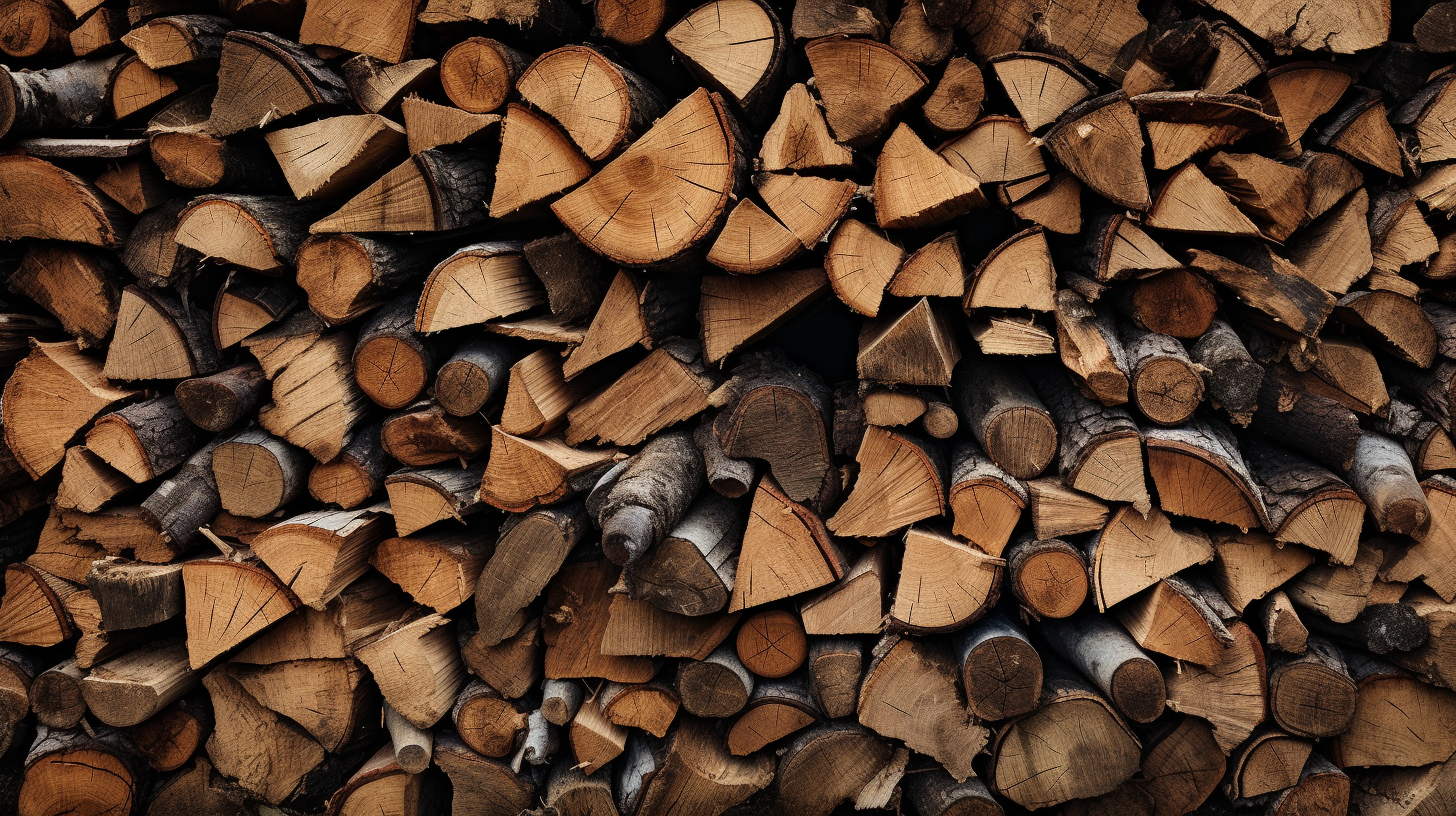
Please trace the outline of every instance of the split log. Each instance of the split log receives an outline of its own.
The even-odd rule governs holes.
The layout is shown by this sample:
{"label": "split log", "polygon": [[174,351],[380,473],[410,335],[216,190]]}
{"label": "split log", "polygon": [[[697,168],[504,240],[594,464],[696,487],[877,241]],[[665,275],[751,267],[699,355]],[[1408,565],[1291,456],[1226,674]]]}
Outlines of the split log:
{"label": "split log", "polygon": [[1271,657],[1269,669],[1269,707],[1271,716],[1287,732],[1316,739],[1341,734],[1350,728],[1355,716],[1356,686],[1349,674],[1344,658],[1336,647],[1319,638],[1310,638],[1306,652],[1299,656],[1277,655]]}
{"label": "split log", "polygon": [[165,706],[180,697],[201,680],[201,676],[188,665],[186,644],[180,638],[153,644],[94,666],[80,684],[83,697],[90,712],[104,723],[116,727],[134,726],[158,713]]}
{"label": "split log", "polygon": [[37,730],[36,738],[24,760],[24,783],[19,792],[17,813],[63,813],[68,807],[84,807],[97,813],[128,812],[147,786],[149,773],[145,763],[123,731],[111,728],[95,729],[94,733],[84,730],[57,730],[43,727]]}
{"label": "split log", "polygon": [[368,569],[368,558],[376,546],[388,536],[388,518],[374,507],[348,511],[315,511],[292,517],[268,529],[254,539],[252,545],[259,558],[276,574],[290,576],[289,587],[303,603],[320,610]]}
{"label": "split log", "polygon": [[951,452],[951,479],[948,491],[948,502],[953,520],[952,532],[968,541],[989,555],[998,556],[1002,553],[1027,504],[1036,500],[1024,483],[999,468],[975,445],[969,440],[958,442]]}
{"label": "split log", "polygon": [[[963,780],[973,775],[969,760],[987,744],[988,730],[976,724],[955,684],[958,671],[949,650],[926,643],[891,636],[877,646],[860,693],[858,715],[860,723],[891,739],[901,739],[910,748],[939,760],[956,779]],[[924,723],[953,723],[952,728],[926,727]]]}
{"label": "split log", "polygon": [[890,614],[891,626],[914,632],[946,631],[963,627],[976,621],[998,601],[1003,565],[1001,561],[940,532],[912,525],[905,535],[905,545],[898,584]]}
{"label": "split log", "polygon": [[1059,469],[1064,482],[1070,487],[1110,501],[1129,501],[1141,509],[1149,506],[1144,476],[1141,438],[1130,416],[1123,409],[1103,406],[1088,399],[1075,389],[1069,380],[1057,373],[1034,380],[1037,390],[1056,422],[1059,430]]}
{"label": "split log", "polygon": [[[1132,776],[1138,768],[1139,742],[1106,702],[1064,667],[1052,663],[1044,678],[1041,707],[1031,714],[1009,722],[998,732],[992,747],[991,788],[1022,806],[1041,807],[1109,792]],[[1097,748],[1084,751],[1064,750],[1061,741],[1072,727]],[[1046,768],[1061,769],[1061,773],[1051,777],[1041,771]]]}
{"label": "split log", "polygon": [[1167,577],[1195,564],[1205,563],[1213,558],[1214,550],[1206,534],[1196,530],[1177,530],[1160,510],[1154,508],[1144,517],[1130,507],[1123,507],[1116,512],[1103,530],[1090,537],[1083,545],[1091,586],[1099,611],[1103,611]]}
{"label": "split log", "polygon": [[421,728],[430,728],[448,712],[465,680],[465,674],[448,620],[438,615],[430,614],[399,621],[378,638],[358,648],[357,657],[373,674],[386,701],[408,721]]}
{"label": "split log", "polygon": [[832,489],[832,473],[828,437],[830,394],[817,375],[777,354],[748,354],[734,370],[734,377],[725,385],[727,399],[715,422],[715,432],[726,455],[739,459],[758,459],[766,461],[775,481],[793,501],[818,504]]}
{"label": "split log", "polygon": [[515,632],[513,622],[521,610],[543,591],[568,554],[587,533],[587,517],[585,509],[580,503],[558,508],[544,508],[514,518],[507,522],[496,544],[495,552],[482,570],[476,586],[477,596],[493,599],[492,604],[477,604],[478,635],[487,646],[494,646]]}
{"label": "split log", "polygon": [[[250,553],[239,553],[240,558],[223,557],[188,561],[181,567],[186,614],[187,642],[191,667],[200,669],[225,652],[297,610],[301,604],[291,590]],[[214,611],[229,599],[234,600],[227,620],[220,620]],[[246,609],[248,614],[239,619],[237,613]]]}
{"label": "split log", "polygon": [[[743,182],[743,148],[734,132],[735,127],[719,96],[700,90],[666,113],[653,128],[587,182],[552,205],[553,213],[589,247],[624,266],[637,267],[669,263],[679,258],[717,227],[726,210],[727,199]],[[657,202],[673,201],[685,224],[655,224],[653,249],[645,251],[638,231],[626,225],[641,225],[641,215],[650,212]],[[690,162],[695,168],[691,177],[671,174],[650,190],[639,185],[645,168],[661,162],[678,167]],[[686,134],[713,134],[686,139]],[[664,229],[672,230],[664,240]]]}

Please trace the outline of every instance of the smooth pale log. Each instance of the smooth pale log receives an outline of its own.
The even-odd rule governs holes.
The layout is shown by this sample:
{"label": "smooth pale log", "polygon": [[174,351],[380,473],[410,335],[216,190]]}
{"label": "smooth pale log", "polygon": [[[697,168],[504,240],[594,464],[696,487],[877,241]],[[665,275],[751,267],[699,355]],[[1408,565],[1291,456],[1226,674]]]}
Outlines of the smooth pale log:
{"label": "smooth pale log", "polygon": [[1162,714],[1167,694],[1163,679],[1157,666],[1125,629],[1109,616],[1089,614],[1064,620],[1047,621],[1042,630],[1053,650],[1095,684],[1119,712],[1135,722],[1149,723]]}

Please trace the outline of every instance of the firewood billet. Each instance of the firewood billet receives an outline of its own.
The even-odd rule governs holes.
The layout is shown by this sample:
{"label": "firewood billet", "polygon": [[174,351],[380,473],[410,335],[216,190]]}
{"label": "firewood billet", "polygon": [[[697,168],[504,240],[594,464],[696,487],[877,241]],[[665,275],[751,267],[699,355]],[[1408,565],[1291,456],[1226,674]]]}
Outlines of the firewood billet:
{"label": "firewood billet", "polygon": [[[1049,664],[1044,680],[1041,707],[1031,714],[1008,722],[996,736],[992,748],[993,763],[990,778],[993,789],[1023,806],[1039,807],[1110,792],[1137,771],[1139,744],[1128,727],[1084,681],[1060,663]],[[1097,746],[1096,752],[1061,751],[1057,746],[1057,736],[1068,721],[1074,721]],[[1048,780],[1035,774],[1042,766],[1060,768],[1064,772]]]}
{"label": "firewood billet", "polygon": [[1335,736],[1349,730],[1355,716],[1356,686],[1349,673],[1343,656],[1337,647],[1319,638],[1311,638],[1303,655],[1271,655],[1269,670],[1269,707],[1271,716],[1283,728],[1291,733],[1312,738]]}
{"label": "firewood billet", "polygon": [[493,646],[515,633],[518,614],[540,594],[570,552],[587,533],[587,515],[583,504],[574,504],[561,507],[546,508],[508,519],[496,544],[495,553],[486,563],[477,581],[476,593],[479,597],[492,599],[491,604],[477,604],[477,625],[485,646]]}
{"label": "firewood billet", "polygon": [[956,393],[957,408],[992,461],[1005,472],[1019,479],[1029,479],[1038,476],[1051,462],[1057,451],[1057,426],[1026,378],[1019,370],[990,354],[966,358],[958,368],[953,388]]}
{"label": "firewood billet", "polygon": [[1130,415],[1123,409],[1101,405],[1082,395],[1061,372],[1053,372],[1048,376],[1033,379],[1037,390],[1057,424],[1059,435],[1059,469],[1064,482],[1070,487],[1110,501],[1129,501],[1141,510],[1150,506],[1145,481],[1141,437]]}
{"label": "firewood billet", "polygon": [[677,432],[658,435],[634,457],[607,475],[588,499],[588,508],[601,528],[603,550],[616,564],[631,565],[660,542],[685,513],[703,484],[702,455],[687,432]]}
{"label": "firewood billet", "polygon": [[[184,592],[188,650],[192,668],[201,668],[246,639],[297,610],[302,604],[290,589],[249,552],[240,551],[236,556],[190,560],[182,566],[182,582]],[[226,620],[220,620],[214,610],[231,598],[231,611]],[[235,612],[246,609],[249,613],[240,619]]]}
{"label": "firewood billet", "polygon": [[138,799],[148,779],[148,771],[145,762],[122,730],[113,728],[61,730],[42,727],[36,730],[36,738],[24,758],[24,784],[20,791],[17,812],[49,814],[75,805],[99,812],[123,811]]}
{"label": "firewood billet", "polygon": [[831,489],[832,472],[828,438],[831,398],[820,377],[778,355],[758,354],[745,357],[724,387],[729,397],[714,426],[725,454],[740,459],[760,459],[766,461],[776,482],[793,501],[814,504],[822,501]]}
{"label": "firewood billet", "polygon": [[1000,559],[985,554],[933,529],[912,526],[905,535],[905,546],[899,579],[890,613],[890,626],[914,632],[949,631],[974,622],[994,606],[999,597],[1001,578],[1006,566]]}
{"label": "firewood billet", "polygon": [[1087,615],[1049,622],[1041,630],[1054,651],[1094,682],[1118,711],[1135,722],[1146,723],[1156,719],[1162,712],[1166,696],[1162,676],[1157,667],[1123,627],[1106,615]]}
{"label": "firewood billet", "polygon": [[1117,511],[1104,529],[1085,540],[1082,548],[1087,560],[1092,592],[1100,612],[1167,577],[1195,564],[1208,563],[1215,554],[1208,536],[1197,530],[1181,530],[1174,528],[1163,513],[1155,507],[1144,517],[1130,507],[1124,507]]}
{"label": "firewood billet", "polygon": [[925,443],[908,434],[897,433],[875,426],[868,426],[855,457],[861,471],[849,495],[836,513],[824,522],[831,531],[842,536],[872,537],[885,535],[908,524],[944,513],[946,505],[945,482],[948,475],[944,451],[940,446]]}
{"label": "firewood billet", "polygon": [[729,717],[742,710],[752,693],[755,685],[754,677],[737,657],[736,648],[726,643],[706,658],[696,661],[684,661],[678,665],[677,690],[683,709],[693,715],[703,717]]}
{"label": "firewood billet", "polygon": [[705,615],[725,609],[732,592],[745,523],[740,507],[719,495],[704,493],[695,501],[675,527],[668,531],[662,542],[625,570],[623,578],[631,597],[649,602],[667,611],[685,615]]}
{"label": "firewood billet", "polygon": [[1027,535],[1014,544],[1006,551],[1006,570],[1011,591],[1026,609],[1038,617],[1063,618],[1074,614],[1082,605],[1089,591],[1087,564],[1084,555],[1071,545],[1059,539],[1037,540]]}
{"label": "firewood billet", "polygon": [[778,800],[798,813],[829,816],[840,803],[857,801],[860,794],[893,762],[894,750],[892,743],[864,726],[851,722],[824,722],[800,733],[789,743],[785,752],[780,758],[774,781]]}
{"label": "firewood billet", "polygon": [[[618,583],[620,576],[617,568],[597,553],[583,553],[583,558],[568,564],[557,573],[547,588],[542,628],[545,642],[544,673],[547,678],[556,679],[592,677],[623,683],[646,683],[657,673],[660,661],[644,656],[608,654],[605,649],[613,602],[607,591]],[[732,623],[722,628],[722,637],[726,637]],[[649,604],[639,604],[648,611],[656,609]]]}
{"label": "firewood billet", "polygon": [[[990,731],[978,724],[954,684],[959,671],[949,649],[919,641],[889,636],[876,647],[860,692],[858,707],[858,722],[888,738],[903,740],[909,748],[936,758],[959,782],[971,776],[970,759],[986,745]],[[925,729],[923,722],[955,723],[951,729]]]}

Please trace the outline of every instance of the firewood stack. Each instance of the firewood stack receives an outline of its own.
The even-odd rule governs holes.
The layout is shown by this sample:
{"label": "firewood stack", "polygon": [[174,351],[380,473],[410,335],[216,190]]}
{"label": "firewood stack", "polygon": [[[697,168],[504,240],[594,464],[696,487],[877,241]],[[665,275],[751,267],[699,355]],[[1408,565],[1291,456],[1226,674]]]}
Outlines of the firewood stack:
{"label": "firewood stack", "polygon": [[1456,285],[1456,0],[714,0],[698,6],[646,0],[0,0],[0,366],[0,566],[0,814],[186,815],[699,816],[830,813],[1450,816],[1456,790]]}

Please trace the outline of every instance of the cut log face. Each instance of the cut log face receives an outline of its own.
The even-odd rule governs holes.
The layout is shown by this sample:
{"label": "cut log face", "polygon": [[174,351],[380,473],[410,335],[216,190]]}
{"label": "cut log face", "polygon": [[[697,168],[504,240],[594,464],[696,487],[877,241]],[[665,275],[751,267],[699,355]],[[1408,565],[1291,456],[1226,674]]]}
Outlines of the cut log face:
{"label": "cut log face", "polygon": [[962,627],[977,620],[997,599],[1002,570],[999,560],[963,544],[951,537],[913,526],[906,534],[904,559],[890,615],[893,624],[918,632],[945,631]]}
{"label": "cut log face", "polygon": [[965,816],[1048,811],[1063,816],[1450,816],[1456,775],[1456,251],[1456,37],[1456,0],[1206,0],[1168,5],[1118,0],[661,0],[0,0],[0,170],[0,572],[0,814],[425,816],[678,816],[869,811]]}
{"label": "cut log face", "polygon": [[[828,37],[811,43],[805,48],[825,110],[826,116],[837,140],[853,147],[862,147],[877,140],[888,131],[893,120],[927,84],[926,76],[894,48],[874,41],[856,38]],[[874,91],[867,91],[861,80],[866,75],[876,77],[867,85]]]}
{"label": "cut log face", "polygon": [[227,136],[284,116],[311,111],[326,106],[342,103],[345,99],[344,84],[340,77],[297,45],[275,35],[262,32],[233,31],[224,39],[218,76],[220,92],[214,102],[211,126],[219,136]]}
{"label": "cut log face", "polygon": [[642,80],[609,60],[590,47],[569,46],[545,53],[522,72],[516,88],[528,103],[548,114],[562,126],[590,161],[600,161],[613,153],[628,137],[640,134],[661,112],[661,100]]}
{"label": "cut log face", "polygon": [[945,508],[944,461],[942,451],[924,445],[913,438],[871,425],[866,431],[856,457],[862,472],[850,495],[834,516],[826,520],[829,529],[839,535],[853,537],[875,537],[887,535],[913,522],[943,513]]}
{"label": "cut log face", "polygon": [[1143,212],[1151,205],[1148,183],[1141,158],[1144,142],[1137,116],[1125,95],[1118,93],[1086,101],[1068,110],[1045,136],[1044,143],[1050,152],[1089,187],[1120,206]]}
{"label": "cut log face", "polygon": [[[990,731],[976,723],[955,685],[957,670],[949,650],[923,645],[919,641],[892,639],[878,647],[884,650],[870,666],[860,693],[858,717],[861,724],[888,738],[904,740],[911,749],[930,755],[944,764],[953,777],[962,780],[973,775],[969,760],[986,745]],[[927,722],[936,724],[926,729]]]}
{"label": "cut log face", "polygon": [[794,595],[831,583],[844,575],[846,566],[822,521],[809,509],[794,503],[770,479],[764,478],[755,492],[738,564],[729,611],[736,611]]}
{"label": "cut log face", "polygon": [[[1064,669],[1048,675],[1043,685],[1043,703],[1036,712],[1008,723],[998,732],[992,747],[993,771],[990,777],[992,789],[1022,806],[1034,808],[1050,806],[1073,799],[1097,796],[1111,791],[1137,771],[1139,743],[1109,705]],[[1054,776],[1038,772],[1047,767],[1064,771]],[[1086,744],[1089,749],[1077,751],[1072,746]]]}
{"label": "cut log face", "polygon": [[[737,186],[744,158],[728,114],[717,95],[701,90],[671,109],[652,129],[586,183],[551,206],[554,212],[588,247],[625,266],[648,266],[674,260],[716,229],[727,209],[727,199]],[[674,217],[655,220],[658,210],[673,212]],[[650,235],[654,239],[650,250],[643,242]]]}

